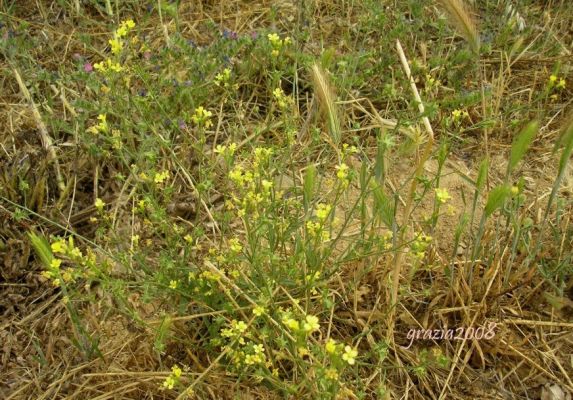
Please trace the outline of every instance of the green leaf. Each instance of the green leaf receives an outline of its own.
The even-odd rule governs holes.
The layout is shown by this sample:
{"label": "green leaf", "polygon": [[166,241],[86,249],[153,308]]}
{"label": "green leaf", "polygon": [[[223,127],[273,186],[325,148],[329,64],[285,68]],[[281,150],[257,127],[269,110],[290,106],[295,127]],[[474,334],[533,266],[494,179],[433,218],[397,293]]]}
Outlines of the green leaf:
{"label": "green leaf", "polygon": [[525,154],[527,150],[531,144],[539,128],[539,123],[536,121],[532,121],[521,131],[512,145],[510,157],[508,167],[508,175],[521,160]]}
{"label": "green leaf", "polygon": [[316,168],[314,165],[310,165],[305,172],[303,184],[303,203],[306,210],[309,206],[312,200],[314,187],[315,187],[316,175]]}
{"label": "green leaf", "polygon": [[485,158],[480,164],[480,165],[476,182],[476,187],[479,193],[483,190],[486,180],[488,172],[489,167],[487,158]]}
{"label": "green leaf", "polygon": [[376,185],[373,191],[374,199],[374,211],[376,215],[379,215],[382,221],[388,228],[392,228],[394,219],[394,209],[392,201],[387,197],[380,185]]}
{"label": "green leaf", "polygon": [[572,121],[560,140],[560,142],[564,147],[562,154],[560,158],[559,167],[559,174],[562,174],[569,161],[571,155],[573,151],[573,121]]}
{"label": "green leaf", "polygon": [[506,198],[510,195],[511,191],[510,185],[505,184],[496,187],[491,190],[488,196],[485,208],[485,216],[488,217],[492,215],[495,210],[503,206]]}
{"label": "green leaf", "polygon": [[49,243],[46,238],[42,235],[38,235],[33,232],[28,232],[28,236],[35,251],[39,258],[46,268],[49,268],[53,259],[53,254]]}

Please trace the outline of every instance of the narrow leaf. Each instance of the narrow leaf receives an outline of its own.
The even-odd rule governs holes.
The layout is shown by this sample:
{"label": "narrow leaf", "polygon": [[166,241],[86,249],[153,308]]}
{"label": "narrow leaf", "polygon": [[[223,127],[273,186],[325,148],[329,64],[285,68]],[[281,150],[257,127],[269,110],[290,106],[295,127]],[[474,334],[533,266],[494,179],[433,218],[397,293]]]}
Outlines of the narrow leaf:
{"label": "narrow leaf", "polygon": [[313,165],[311,165],[306,169],[303,181],[303,203],[306,210],[309,206],[312,200],[314,187],[315,187],[316,173],[316,167]]}
{"label": "narrow leaf", "polygon": [[496,187],[491,190],[488,196],[485,208],[485,216],[488,217],[492,215],[495,210],[503,206],[505,200],[510,194],[511,190],[509,185],[505,184]]}
{"label": "narrow leaf", "polygon": [[394,209],[392,201],[387,197],[380,185],[376,185],[373,191],[374,197],[374,210],[375,214],[379,216],[386,227],[392,228],[394,219]]}
{"label": "narrow leaf", "polygon": [[488,172],[489,165],[488,164],[488,160],[486,157],[480,164],[477,177],[476,184],[477,191],[480,192],[483,190],[486,180]]}
{"label": "narrow leaf", "polygon": [[46,268],[50,267],[51,263],[53,259],[53,254],[49,243],[44,236],[39,235],[33,232],[29,232],[28,236],[34,249],[40,260]]}
{"label": "narrow leaf", "polygon": [[509,163],[508,166],[508,173],[511,173],[515,167],[522,159],[532,142],[539,128],[539,123],[536,121],[532,121],[523,129],[517,137],[512,145]]}

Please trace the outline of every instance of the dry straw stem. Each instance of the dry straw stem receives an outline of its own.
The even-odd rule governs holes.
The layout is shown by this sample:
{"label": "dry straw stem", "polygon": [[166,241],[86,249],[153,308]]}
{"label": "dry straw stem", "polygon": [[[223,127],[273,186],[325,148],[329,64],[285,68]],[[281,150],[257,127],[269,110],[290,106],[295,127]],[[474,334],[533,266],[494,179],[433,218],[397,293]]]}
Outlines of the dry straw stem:
{"label": "dry straw stem", "polygon": [[[423,168],[431,153],[434,141],[434,133],[428,118],[423,115],[422,120],[429,135],[429,138],[422,155],[416,167],[415,175],[411,182],[410,188],[403,215],[404,215],[403,229],[400,238],[400,244],[407,235],[408,227],[407,222],[409,219],[416,191],[417,183],[416,177],[421,175]],[[404,252],[398,251],[394,259],[394,263],[392,275],[391,309],[389,315],[388,332],[389,338],[393,338],[394,317],[397,304],[399,283]],[[412,76],[411,71],[402,47],[398,39],[396,42],[397,51],[405,74],[410,83],[411,89],[421,114],[425,113],[425,109],[419,93]]]}
{"label": "dry straw stem", "polygon": [[330,136],[336,145],[339,143],[341,138],[340,127],[340,121],[335,101],[335,95],[331,85],[326,75],[326,73],[316,62],[311,68],[311,78],[314,85],[316,96],[319,100],[320,107],[327,120]]}
{"label": "dry straw stem", "polygon": [[39,131],[43,148],[48,152],[49,160],[54,162],[57,183],[60,193],[64,193],[66,186],[64,183],[61,173],[55,150],[48,132],[36,105],[33,100],[29,91],[24,83],[18,70],[14,68],[13,72],[23,96],[28,102],[31,109]]}
{"label": "dry straw stem", "polygon": [[438,0],[438,2],[446,12],[450,22],[469,43],[473,51],[477,54],[479,53],[480,41],[475,22],[463,0]]}

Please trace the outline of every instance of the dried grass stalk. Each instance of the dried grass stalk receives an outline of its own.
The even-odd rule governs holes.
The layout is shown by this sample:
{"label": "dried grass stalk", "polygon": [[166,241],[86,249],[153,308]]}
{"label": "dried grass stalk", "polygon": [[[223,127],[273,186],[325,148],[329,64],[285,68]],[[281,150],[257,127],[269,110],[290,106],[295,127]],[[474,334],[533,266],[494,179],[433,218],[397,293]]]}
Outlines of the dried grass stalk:
{"label": "dried grass stalk", "polygon": [[480,42],[479,37],[475,21],[474,20],[469,11],[468,7],[463,0],[438,0],[438,2],[442,7],[446,13],[450,22],[469,43],[475,54],[479,54]]}
{"label": "dried grass stalk", "polygon": [[335,96],[334,91],[327,77],[326,73],[318,64],[314,64],[311,69],[311,78],[314,86],[315,94],[318,100],[320,108],[327,120],[330,136],[335,144],[340,143],[341,135],[340,121],[335,101]]}

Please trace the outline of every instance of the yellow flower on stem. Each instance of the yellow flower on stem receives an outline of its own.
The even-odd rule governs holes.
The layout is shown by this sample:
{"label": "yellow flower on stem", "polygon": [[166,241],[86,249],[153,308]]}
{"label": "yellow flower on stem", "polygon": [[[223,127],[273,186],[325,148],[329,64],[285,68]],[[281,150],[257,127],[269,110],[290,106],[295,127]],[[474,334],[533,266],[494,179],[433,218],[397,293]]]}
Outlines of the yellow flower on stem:
{"label": "yellow flower on stem", "polygon": [[108,41],[111,47],[111,52],[115,55],[119,54],[123,48],[123,42],[118,38],[113,38]]}
{"label": "yellow flower on stem", "polygon": [[451,199],[451,197],[448,192],[447,189],[443,188],[437,188],[435,189],[436,197],[437,201],[442,204],[447,202],[447,201]]}
{"label": "yellow flower on stem", "polygon": [[354,365],[356,361],[356,358],[358,354],[357,350],[347,345],[344,349],[344,354],[342,355],[342,359],[348,363],[350,365]]}
{"label": "yellow flower on stem", "polygon": [[306,320],[303,326],[305,332],[310,333],[317,331],[320,329],[319,320],[319,318],[315,316],[311,315],[306,315]]}
{"label": "yellow flower on stem", "polygon": [[337,344],[336,341],[331,338],[330,338],[325,345],[326,352],[330,354],[334,354],[335,353],[337,348]]}
{"label": "yellow flower on stem", "polygon": [[97,198],[95,201],[94,205],[99,212],[102,212],[104,207],[106,203],[100,198]]}

